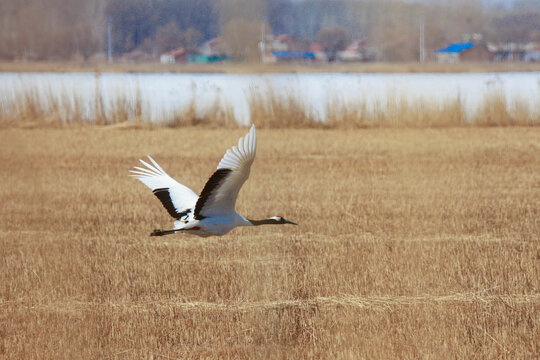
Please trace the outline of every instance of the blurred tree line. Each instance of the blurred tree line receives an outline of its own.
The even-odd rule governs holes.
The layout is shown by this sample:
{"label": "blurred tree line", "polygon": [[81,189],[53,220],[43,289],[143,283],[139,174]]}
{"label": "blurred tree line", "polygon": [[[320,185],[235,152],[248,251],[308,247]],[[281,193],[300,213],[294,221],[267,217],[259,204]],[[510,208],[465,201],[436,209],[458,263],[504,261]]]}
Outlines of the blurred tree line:
{"label": "blurred tree line", "polygon": [[7,59],[68,59],[77,54],[86,58],[103,49],[105,0],[0,0],[0,58]]}
{"label": "blurred tree line", "polygon": [[[233,56],[249,59],[258,57],[257,47],[263,23],[267,32],[276,34],[287,33],[305,42],[326,41],[333,50],[346,39],[366,38],[371,47],[377,49],[379,59],[389,61],[410,61],[418,58],[419,17],[424,14],[426,49],[428,53],[449,42],[460,41],[463,33],[482,33],[488,41],[540,41],[540,0],[514,0],[511,7],[495,0],[493,4],[480,0],[432,0],[416,1],[392,0],[91,0],[0,0],[0,59],[23,60],[88,59],[99,53],[103,57],[106,52],[107,17],[112,16],[113,48],[116,55],[135,52],[156,56],[165,51],[181,46],[192,48],[204,41],[220,35]],[[333,31],[339,39],[329,40],[328,36]]]}

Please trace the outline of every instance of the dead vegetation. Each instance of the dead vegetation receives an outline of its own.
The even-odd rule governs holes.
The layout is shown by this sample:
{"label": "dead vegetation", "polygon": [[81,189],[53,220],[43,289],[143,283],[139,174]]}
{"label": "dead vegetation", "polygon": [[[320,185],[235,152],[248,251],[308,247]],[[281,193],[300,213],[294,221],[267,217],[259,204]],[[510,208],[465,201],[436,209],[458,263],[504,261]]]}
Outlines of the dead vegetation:
{"label": "dead vegetation", "polygon": [[[540,109],[534,99],[516,98],[510,101],[499,91],[487,92],[475,113],[469,114],[460,96],[442,103],[421,99],[412,101],[397,94],[390,94],[386,100],[371,107],[360,97],[347,101],[337,96],[329,100],[323,119],[316,115],[298,94],[291,90],[278,92],[269,84],[260,88],[252,89],[247,99],[251,121],[263,128],[342,128],[346,129],[361,128],[421,128],[487,126],[540,126]],[[100,86],[99,75],[96,73],[95,90],[87,99],[77,92],[65,90],[59,93],[51,91],[40,91],[36,88],[12,89],[10,93],[0,94],[0,126],[7,127],[17,126],[28,127],[78,125],[119,125],[126,127],[175,127],[198,126],[235,128],[239,127],[233,108],[221,101],[219,92],[211,105],[201,111],[194,96],[188,104],[153,119],[143,112],[144,101],[138,88],[132,91],[124,90],[121,95],[108,103]]]}
{"label": "dead vegetation", "polygon": [[102,358],[125,359],[237,358],[534,358],[540,351],[540,293],[539,241],[540,237],[540,133],[523,127],[412,129],[260,129],[257,160],[239,198],[238,210],[255,218],[280,214],[300,223],[298,227],[239,228],[222,238],[203,239],[179,236],[156,239],[148,236],[152,229],[170,226],[171,220],[148,189],[127,176],[127,170],[146,154],[152,154],[171,175],[198,192],[227,147],[231,145],[245,130],[192,127],[158,128],[151,131],[77,126],[65,128],[5,128],[0,131],[0,199],[0,358]]}

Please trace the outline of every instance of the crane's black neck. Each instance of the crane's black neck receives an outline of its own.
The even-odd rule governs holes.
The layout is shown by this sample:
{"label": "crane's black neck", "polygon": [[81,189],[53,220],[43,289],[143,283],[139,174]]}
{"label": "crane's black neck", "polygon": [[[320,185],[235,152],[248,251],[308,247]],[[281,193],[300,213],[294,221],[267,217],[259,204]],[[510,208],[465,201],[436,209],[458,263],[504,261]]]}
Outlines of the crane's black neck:
{"label": "crane's black neck", "polygon": [[249,222],[252,223],[253,226],[265,225],[272,224],[281,224],[276,219],[270,218],[269,219],[257,220],[248,219]]}

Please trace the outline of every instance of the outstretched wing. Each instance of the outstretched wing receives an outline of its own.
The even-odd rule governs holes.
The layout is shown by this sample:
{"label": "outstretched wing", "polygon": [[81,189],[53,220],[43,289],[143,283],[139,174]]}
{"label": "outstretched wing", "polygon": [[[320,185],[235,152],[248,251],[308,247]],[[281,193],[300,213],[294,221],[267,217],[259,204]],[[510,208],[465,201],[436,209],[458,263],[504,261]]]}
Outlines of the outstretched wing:
{"label": "outstretched wing", "polygon": [[209,216],[220,215],[234,213],[235,203],[239,192],[242,186],[249,176],[250,172],[250,168],[255,158],[256,152],[256,132],[254,124],[247,135],[239,139],[238,146],[234,146],[226,152],[219,164],[216,171],[207,182],[196,204],[194,214],[195,219],[201,220]]}
{"label": "outstretched wing", "polygon": [[147,157],[153,165],[141,160],[139,160],[146,168],[135,166],[130,175],[136,178],[149,187],[158,198],[168,212],[173,218],[178,219],[185,215],[194,207],[197,202],[198,196],[189,188],[179,183],[171,177],[149,156]]}

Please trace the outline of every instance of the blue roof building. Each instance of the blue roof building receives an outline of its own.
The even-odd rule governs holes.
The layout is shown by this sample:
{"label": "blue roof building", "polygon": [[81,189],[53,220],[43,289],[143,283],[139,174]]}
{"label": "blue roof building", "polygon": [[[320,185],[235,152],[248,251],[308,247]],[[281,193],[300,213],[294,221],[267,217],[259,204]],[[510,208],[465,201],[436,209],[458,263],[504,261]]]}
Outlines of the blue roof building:
{"label": "blue roof building", "polygon": [[471,42],[465,42],[461,43],[453,43],[446,47],[442,48],[436,50],[435,53],[461,53],[462,51],[470,49],[475,46],[475,44]]}
{"label": "blue roof building", "polygon": [[274,51],[270,53],[278,60],[314,60],[315,56],[313,52],[309,52],[289,51]]}
{"label": "blue roof building", "polygon": [[471,42],[460,42],[458,43],[452,43],[445,47],[435,50],[435,55],[437,56],[438,62],[446,63],[471,62],[480,62],[493,61],[494,56],[483,42],[478,44]]}

